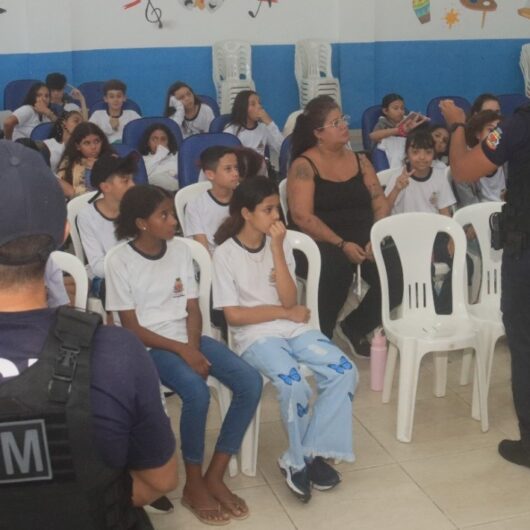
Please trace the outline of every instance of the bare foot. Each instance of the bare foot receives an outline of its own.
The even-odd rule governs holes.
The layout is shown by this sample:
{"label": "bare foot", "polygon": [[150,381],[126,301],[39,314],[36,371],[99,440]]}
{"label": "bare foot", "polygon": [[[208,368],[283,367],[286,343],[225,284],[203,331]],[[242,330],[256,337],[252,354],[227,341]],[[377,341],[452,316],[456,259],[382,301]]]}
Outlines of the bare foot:
{"label": "bare foot", "polygon": [[206,486],[202,487],[192,487],[187,483],[183,489],[182,504],[192,511],[201,521],[208,523],[224,524],[230,520],[229,514],[225,512],[221,506],[219,501],[210,493]]}
{"label": "bare foot", "polygon": [[245,501],[231,491],[222,480],[214,479],[207,476],[205,478],[206,485],[210,493],[230,515],[233,519],[245,519],[249,514],[249,510]]}

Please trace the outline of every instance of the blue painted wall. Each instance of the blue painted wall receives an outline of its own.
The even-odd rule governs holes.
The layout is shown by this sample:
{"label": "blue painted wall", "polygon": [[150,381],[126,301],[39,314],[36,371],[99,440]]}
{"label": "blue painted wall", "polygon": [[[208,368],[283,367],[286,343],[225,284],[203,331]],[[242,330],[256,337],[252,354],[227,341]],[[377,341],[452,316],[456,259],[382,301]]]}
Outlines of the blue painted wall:
{"label": "blue painted wall", "polygon": [[[362,110],[379,102],[387,92],[397,92],[404,95],[408,109],[424,111],[429,100],[436,95],[461,95],[472,101],[480,92],[507,93],[516,92],[523,93],[523,79],[519,66],[520,47],[528,41],[520,39],[499,40],[421,41],[334,44],[333,49],[333,73],[340,78],[344,111],[353,117],[352,128],[359,127]],[[55,53],[0,55],[0,94],[8,81],[20,78],[44,78],[50,71],[63,71],[73,84],[94,80],[104,80],[111,77],[121,78],[128,84],[130,97],[138,102],[146,115],[159,115],[162,111],[166,89],[174,80],[181,79],[187,81],[199,93],[215,95],[212,79],[211,49],[207,47],[179,47],[82,51]],[[298,92],[294,74],[294,45],[256,45],[252,47],[253,59],[253,76],[264,105],[281,127],[289,113],[298,108]]]}

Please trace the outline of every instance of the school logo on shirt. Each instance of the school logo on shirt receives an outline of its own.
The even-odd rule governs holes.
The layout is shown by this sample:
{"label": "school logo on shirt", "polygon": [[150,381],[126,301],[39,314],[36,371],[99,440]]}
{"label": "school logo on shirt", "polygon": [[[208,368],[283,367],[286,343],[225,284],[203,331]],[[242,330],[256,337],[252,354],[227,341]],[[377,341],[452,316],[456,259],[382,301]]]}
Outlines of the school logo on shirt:
{"label": "school logo on shirt", "polygon": [[430,197],[429,202],[435,207],[437,207],[438,201],[438,196],[437,192],[433,192]]}
{"label": "school logo on shirt", "polygon": [[490,132],[486,138],[485,142],[489,149],[495,151],[499,144],[502,136],[502,129],[499,128],[501,127],[497,127],[492,131]]}
{"label": "school logo on shirt", "polygon": [[276,283],[276,276],[274,267],[272,267],[269,274],[269,284],[274,286]]}
{"label": "school logo on shirt", "polygon": [[175,281],[175,282],[173,290],[173,296],[175,297],[179,297],[184,296],[184,286],[182,281],[180,277],[177,277]]}

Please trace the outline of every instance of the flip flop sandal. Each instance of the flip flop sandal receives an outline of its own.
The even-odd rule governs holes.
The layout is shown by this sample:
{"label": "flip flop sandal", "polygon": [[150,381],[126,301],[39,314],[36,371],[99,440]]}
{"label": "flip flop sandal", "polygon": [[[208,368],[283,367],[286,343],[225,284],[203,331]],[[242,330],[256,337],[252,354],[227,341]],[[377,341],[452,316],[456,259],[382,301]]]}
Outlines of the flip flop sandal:
{"label": "flip flop sandal", "polygon": [[[220,501],[221,507],[229,514],[232,519],[237,520],[243,520],[249,518],[250,512],[244,500],[236,495],[234,495],[236,500],[227,502]],[[234,513],[234,509],[241,512],[239,515]],[[245,507],[246,511],[243,510]]]}
{"label": "flip flop sandal", "polygon": [[210,519],[204,516],[204,512],[217,512],[217,514],[222,516],[224,513],[221,508],[221,504],[219,502],[216,508],[198,508],[192,505],[190,502],[183,498],[181,498],[181,505],[188,509],[200,522],[207,525],[216,526],[222,526],[226,525],[230,523],[230,519],[220,520]]}

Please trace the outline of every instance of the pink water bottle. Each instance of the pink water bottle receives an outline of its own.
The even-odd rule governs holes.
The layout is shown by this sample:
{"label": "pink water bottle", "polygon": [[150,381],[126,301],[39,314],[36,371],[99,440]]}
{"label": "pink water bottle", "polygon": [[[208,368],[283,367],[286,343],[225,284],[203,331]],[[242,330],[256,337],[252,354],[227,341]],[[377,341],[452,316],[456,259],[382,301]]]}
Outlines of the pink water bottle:
{"label": "pink water bottle", "polygon": [[371,343],[370,356],[370,366],[371,390],[376,391],[382,391],[384,383],[384,376],[387,359],[387,343],[386,338],[383,333],[383,329],[380,327],[375,330]]}

